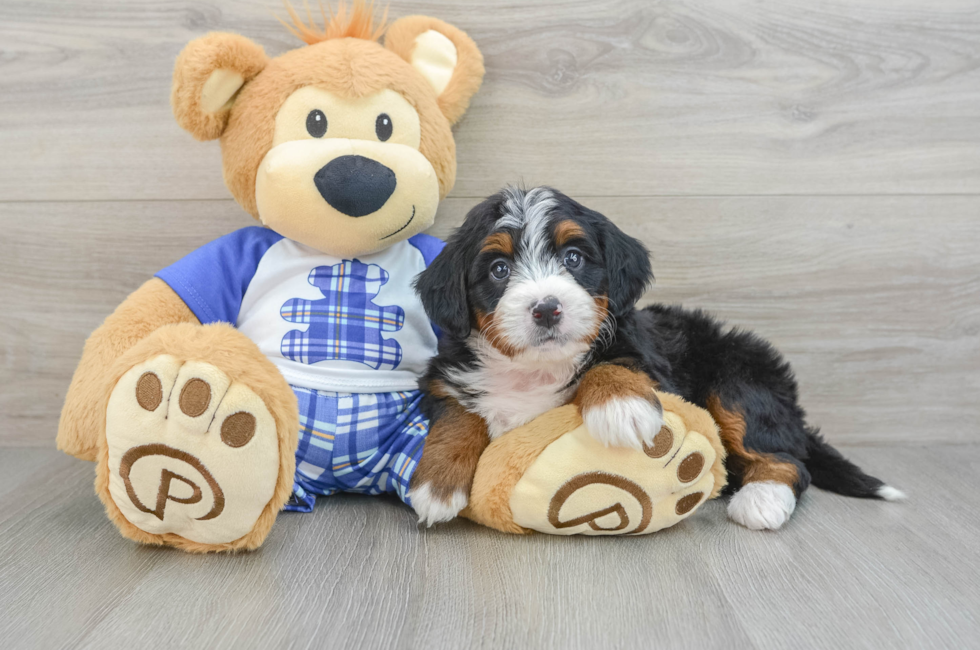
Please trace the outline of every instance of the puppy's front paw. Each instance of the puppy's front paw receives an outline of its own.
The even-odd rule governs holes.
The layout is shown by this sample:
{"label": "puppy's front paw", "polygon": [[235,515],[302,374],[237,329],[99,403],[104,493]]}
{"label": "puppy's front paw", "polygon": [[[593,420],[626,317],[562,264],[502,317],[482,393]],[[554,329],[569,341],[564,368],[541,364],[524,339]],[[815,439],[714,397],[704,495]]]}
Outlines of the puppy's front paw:
{"label": "puppy's front paw", "polygon": [[587,428],[596,439],[607,446],[627,447],[642,451],[644,447],[653,445],[654,438],[660,431],[664,424],[662,413],[657,404],[638,396],[614,397],[600,404],[584,407],[582,415]]}
{"label": "puppy's front paw", "polygon": [[449,493],[448,497],[439,496],[430,483],[425,483],[418,487],[411,489],[408,495],[412,505],[418,516],[420,523],[430,527],[436,523],[447,522],[455,518],[458,514],[468,503],[467,494],[462,490],[458,489]]}

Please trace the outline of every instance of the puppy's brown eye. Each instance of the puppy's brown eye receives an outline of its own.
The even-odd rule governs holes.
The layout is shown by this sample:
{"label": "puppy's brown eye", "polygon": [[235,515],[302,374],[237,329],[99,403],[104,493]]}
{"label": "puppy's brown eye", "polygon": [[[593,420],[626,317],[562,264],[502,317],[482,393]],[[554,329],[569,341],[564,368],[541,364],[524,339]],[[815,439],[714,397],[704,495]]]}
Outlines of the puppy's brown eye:
{"label": "puppy's brown eye", "polygon": [[566,251],[564,257],[563,262],[564,266],[570,270],[574,270],[580,267],[583,261],[583,256],[579,250],[573,248]]}
{"label": "puppy's brown eye", "polygon": [[499,281],[505,280],[510,274],[510,269],[507,263],[502,260],[497,260],[490,266],[490,273],[492,278]]}
{"label": "puppy's brown eye", "polygon": [[376,135],[381,142],[385,142],[391,137],[393,129],[393,125],[390,117],[387,114],[383,113],[376,118]]}
{"label": "puppy's brown eye", "polygon": [[312,137],[319,138],[323,137],[327,130],[327,119],[324,113],[318,109],[314,109],[307,115],[306,126],[308,132]]}

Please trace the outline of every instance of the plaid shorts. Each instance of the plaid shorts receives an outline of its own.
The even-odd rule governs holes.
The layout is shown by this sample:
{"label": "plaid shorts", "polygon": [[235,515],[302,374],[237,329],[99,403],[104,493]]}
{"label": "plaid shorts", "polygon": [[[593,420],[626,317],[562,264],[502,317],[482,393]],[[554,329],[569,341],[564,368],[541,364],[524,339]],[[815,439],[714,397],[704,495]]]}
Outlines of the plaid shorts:
{"label": "plaid shorts", "polygon": [[330,495],[341,491],[371,494],[394,493],[411,506],[407,493],[410,480],[420,458],[428,430],[428,421],[420,411],[421,392],[417,391],[382,393],[341,393],[293,387],[299,402],[300,426],[293,494],[285,508],[290,511],[311,512],[317,495]]}

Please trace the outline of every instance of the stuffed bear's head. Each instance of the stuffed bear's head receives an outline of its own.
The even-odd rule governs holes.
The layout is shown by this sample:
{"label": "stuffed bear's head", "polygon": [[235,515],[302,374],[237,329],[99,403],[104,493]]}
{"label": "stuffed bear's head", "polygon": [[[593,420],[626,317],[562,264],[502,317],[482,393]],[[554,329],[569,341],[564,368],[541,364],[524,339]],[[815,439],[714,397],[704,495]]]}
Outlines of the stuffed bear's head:
{"label": "stuffed bear's head", "polygon": [[321,29],[303,23],[291,9],[295,31],[308,45],[269,60],[260,46],[235,34],[211,33],[188,44],[176,61],[172,103],[177,122],[199,140],[221,138],[225,182],[237,201],[257,219],[280,234],[324,252],[343,257],[374,252],[416,234],[432,224],[438,203],[454,185],[456,164],[451,126],[463,115],[485,72],[480,51],[465,33],[437,19],[413,15],[396,21],[386,29],[384,47],[377,41],[383,28],[373,28],[371,10],[358,1],[349,13],[343,6]]}

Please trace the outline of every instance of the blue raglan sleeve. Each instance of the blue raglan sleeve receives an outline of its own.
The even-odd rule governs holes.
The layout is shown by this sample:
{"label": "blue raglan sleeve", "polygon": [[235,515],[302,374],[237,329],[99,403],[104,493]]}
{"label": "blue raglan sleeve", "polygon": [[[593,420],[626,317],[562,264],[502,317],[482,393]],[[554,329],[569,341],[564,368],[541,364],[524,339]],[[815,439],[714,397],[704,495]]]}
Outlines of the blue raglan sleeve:
{"label": "blue raglan sleeve", "polygon": [[447,243],[433,236],[422,233],[412,236],[408,241],[412,245],[422,254],[426,269],[432,262],[444,248]]}
{"label": "blue raglan sleeve", "polygon": [[266,228],[255,226],[241,229],[211,242],[157,273],[156,276],[168,284],[187,305],[203,324],[219,322],[236,324],[244,295],[257,269],[259,262],[272,245],[281,240],[282,236]]}

